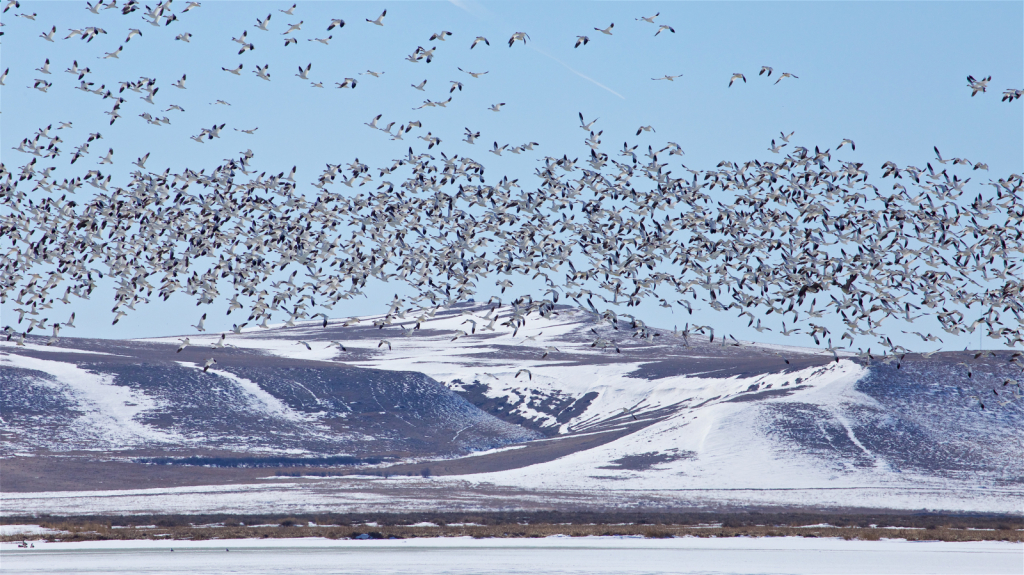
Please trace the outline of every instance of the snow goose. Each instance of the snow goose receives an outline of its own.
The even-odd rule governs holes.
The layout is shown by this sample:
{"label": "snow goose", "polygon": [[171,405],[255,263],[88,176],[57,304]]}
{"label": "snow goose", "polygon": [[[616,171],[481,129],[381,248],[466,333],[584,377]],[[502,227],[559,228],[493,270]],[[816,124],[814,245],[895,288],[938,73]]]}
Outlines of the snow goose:
{"label": "snow goose", "polygon": [[525,44],[527,39],[531,38],[524,32],[515,32],[511,37],[508,42],[509,47],[513,47],[512,46],[516,40],[521,41]]}
{"label": "snow goose", "polygon": [[383,26],[383,20],[386,15],[387,11],[386,8],[375,20],[366,19],[367,22],[380,26]]}
{"label": "snow goose", "polygon": [[787,72],[783,72],[776,81],[775,84],[777,84],[782,81],[782,79],[789,77],[797,79],[799,78],[793,74]]}
{"label": "snow goose", "polygon": [[580,111],[579,116],[581,126],[580,127],[585,130],[589,132],[594,124],[600,119],[598,118],[588,123],[585,122],[582,114]]}

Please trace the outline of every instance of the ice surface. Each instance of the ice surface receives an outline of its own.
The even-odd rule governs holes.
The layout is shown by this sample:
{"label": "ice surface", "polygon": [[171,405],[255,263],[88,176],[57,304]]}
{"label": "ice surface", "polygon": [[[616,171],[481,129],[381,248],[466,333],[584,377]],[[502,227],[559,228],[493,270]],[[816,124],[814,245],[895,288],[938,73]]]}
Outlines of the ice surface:
{"label": "ice surface", "polygon": [[213,575],[232,573],[262,574],[287,572],[349,574],[534,574],[540,572],[556,575],[690,573],[743,574],[766,573],[791,574],[988,574],[1019,574],[1023,551],[1019,544],[996,542],[909,542],[902,540],[862,541],[796,538],[696,538],[648,539],[633,537],[595,537],[573,538],[556,536],[542,539],[421,538],[400,540],[362,540],[290,539],[187,541],[115,541],[72,543],[37,543],[35,549],[18,549],[12,544],[0,545],[4,573],[144,573],[156,574],[201,573]]}

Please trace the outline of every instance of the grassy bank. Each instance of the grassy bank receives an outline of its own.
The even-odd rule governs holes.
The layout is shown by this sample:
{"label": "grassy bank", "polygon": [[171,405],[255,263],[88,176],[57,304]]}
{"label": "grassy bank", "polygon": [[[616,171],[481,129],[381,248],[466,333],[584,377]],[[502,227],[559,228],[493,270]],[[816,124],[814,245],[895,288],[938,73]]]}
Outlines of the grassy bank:
{"label": "grassy bank", "polygon": [[[333,514],[283,515],[179,515],[56,517],[4,517],[0,524],[39,525],[55,532],[29,537],[36,540],[65,541],[161,539],[182,540],[318,537],[335,539],[354,538],[472,537],[481,538],[568,536],[639,536],[655,538],[686,536],[707,537],[771,537],[790,536],[877,540],[884,538],[951,541],[1024,541],[1024,518],[1009,516],[966,516],[923,514],[702,513],[612,513],[497,512],[487,513]],[[0,538],[4,541],[22,541],[21,537],[10,535]]]}

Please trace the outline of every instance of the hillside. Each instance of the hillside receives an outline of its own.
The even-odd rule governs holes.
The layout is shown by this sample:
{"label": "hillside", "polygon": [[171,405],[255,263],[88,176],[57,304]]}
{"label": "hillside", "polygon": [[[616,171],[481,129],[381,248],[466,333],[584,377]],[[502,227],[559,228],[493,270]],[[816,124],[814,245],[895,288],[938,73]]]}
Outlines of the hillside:
{"label": "hillside", "polygon": [[[60,510],[63,504],[43,492],[121,490],[95,500],[77,498],[79,509],[136,510],[138,487],[152,490],[147,505],[177,507],[174,493],[189,485],[193,505],[264,506],[275,500],[302,510],[324,505],[340,490],[364,492],[359,504],[371,504],[385,495],[395,508],[434,505],[612,506],[650,504],[679,507],[766,505],[1008,511],[1017,509],[1024,476],[1020,438],[1024,417],[1018,386],[1002,384],[1021,373],[1007,351],[977,358],[962,352],[906,357],[901,361],[868,361],[811,349],[740,342],[632,325],[621,317],[616,325],[580,310],[560,306],[542,318],[534,312],[520,326],[505,325],[513,310],[469,304],[417,319],[375,316],[353,321],[313,322],[226,334],[223,348],[213,349],[221,334],[188,335],[190,345],[178,353],[178,337],[126,341],[65,339],[50,348],[30,336],[28,346],[3,343],[0,373],[4,511]],[[282,483],[280,475],[347,475]],[[416,478],[382,480],[381,475],[411,475]],[[222,493],[207,501],[195,493]],[[218,362],[202,371],[208,357]]]}

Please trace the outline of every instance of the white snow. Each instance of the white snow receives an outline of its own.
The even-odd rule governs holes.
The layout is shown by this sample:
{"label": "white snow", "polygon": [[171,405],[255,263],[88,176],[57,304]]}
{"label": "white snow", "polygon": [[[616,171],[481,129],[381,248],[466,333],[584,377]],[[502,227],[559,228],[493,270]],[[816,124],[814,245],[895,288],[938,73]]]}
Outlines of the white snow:
{"label": "white snow", "polygon": [[231,573],[255,574],[288,572],[348,574],[532,574],[540,572],[558,575],[583,574],[695,573],[874,574],[1015,574],[1020,572],[1021,545],[1001,542],[908,542],[904,540],[858,541],[798,538],[694,538],[648,539],[636,537],[554,537],[537,539],[420,538],[396,540],[263,539],[259,540],[153,541],[113,541],[70,543],[36,543],[35,549],[19,549],[13,544],[0,544],[4,573],[201,573],[215,575]]}
{"label": "white snow", "polygon": [[17,535],[32,536],[44,535],[60,533],[60,531],[35,525],[27,524],[8,524],[6,525],[0,525],[0,536],[13,536]]}

